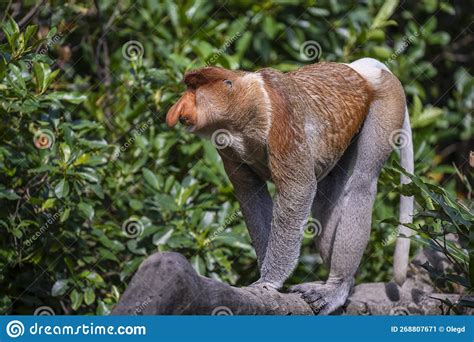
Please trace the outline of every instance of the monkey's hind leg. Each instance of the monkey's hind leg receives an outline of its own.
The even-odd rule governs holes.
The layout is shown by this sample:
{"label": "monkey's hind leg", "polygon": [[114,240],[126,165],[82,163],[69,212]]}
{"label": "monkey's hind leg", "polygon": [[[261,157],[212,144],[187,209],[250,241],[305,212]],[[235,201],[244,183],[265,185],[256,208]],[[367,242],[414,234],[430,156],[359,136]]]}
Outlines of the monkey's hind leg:
{"label": "monkey's hind leg", "polygon": [[[348,296],[369,238],[371,225],[372,209],[376,193],[378,176],[382,167],[392,150],[390,139],[391,133],[402,126],[405,104],[403,91],[393,76],[387,72],[382,72],[380,97],[372,103],[366,120],[359,136],[355,142],[355,152],[351,156],[354,162],[352,173],[345,183],[343,192],[338,199],[337,204],[339,209],[333,219],[332,234],[323,235],[319,244],[326,247],[325,251],[321,250],[323,259],[330,264],[330,274],[325,284],[304,284],[293,287],[292,291],[301,293],[303,298],[311,305],[316,314],[328,314],[344,304]],[[331,255],[324,255],[328,250]],[[323,231],[327,228],[323,225]],[[347,151],[352,152],[352,148]]]}

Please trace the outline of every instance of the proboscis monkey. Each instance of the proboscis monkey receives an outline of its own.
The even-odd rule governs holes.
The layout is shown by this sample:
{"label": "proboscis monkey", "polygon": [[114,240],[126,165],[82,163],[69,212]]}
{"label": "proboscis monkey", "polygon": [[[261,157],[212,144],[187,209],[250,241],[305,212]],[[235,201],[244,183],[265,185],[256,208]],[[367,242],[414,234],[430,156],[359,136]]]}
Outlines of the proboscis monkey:
{"label": "proboscis monkey", "polygon": [[[413,173],[413,147],[404,91],[399,81],[382,63],[366,57],[350,64],[320,63],[309,65],[288,73],[265,69],[255,72],[232,71],[216,67],[206,67],[185,73],[184,79],[187,89],[182,97],[168,112],[166,122],[171,128],[179,121],[187,126],[190,131],[202,136],[214,138],[216,132],[227,135],[228,144],[218,149],[242,210],[258,260],[260,279],[250,286],[268,286],[279,289],[297,265],[304,229],[311,214],[321,223],[322,231],[315,239],[323,260],[330,269],[328,280],[322,283],[307,283],[294,286],[290,290],[301,294],[317,314],[328,314],[344,304],[348,296],[369,237],[373,204],[376,193],[377,180],[382,167],[393,149],[393,134],[400,131],[406,141],[400,149],[402,167]],[[399,238],[396,246],[394,270],[395,279],[400,285],[405,281],[410,240]],[[400,222],[410,222],[413,209],[413,198],[401,196]],[[276,193],[272,200],[266,185],[267,179],[275,183]],[[409,235],[409,230],[400,226],[401,234]]]}

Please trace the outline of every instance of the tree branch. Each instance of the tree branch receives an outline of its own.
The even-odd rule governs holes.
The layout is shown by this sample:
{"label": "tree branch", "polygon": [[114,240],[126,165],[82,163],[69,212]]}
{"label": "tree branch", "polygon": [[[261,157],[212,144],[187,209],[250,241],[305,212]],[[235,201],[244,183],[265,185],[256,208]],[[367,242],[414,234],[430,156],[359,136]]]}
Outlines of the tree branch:
{"label": "tree branch", "polygon": [[[200,276],[183,256],[177,253],[155,253],[144,261],[132,279],[120,301],[112,311],[112,315],[188,315],[192,314],[209,315],[313,315],[311,308],[299,295],[290,293],[281,293],[273,289],[255,288],[237,288],[218,281]],[[337,313],[355,315],[366,314],[382,315],[393,314],[440,314],[448,309],[441,300],[459,301],[460,294],[432,294],[425,291],[431,288],[414,279],[409,279],[401,289],[394,283],[379,283],[363,284],[356,286],[344,309]]]}

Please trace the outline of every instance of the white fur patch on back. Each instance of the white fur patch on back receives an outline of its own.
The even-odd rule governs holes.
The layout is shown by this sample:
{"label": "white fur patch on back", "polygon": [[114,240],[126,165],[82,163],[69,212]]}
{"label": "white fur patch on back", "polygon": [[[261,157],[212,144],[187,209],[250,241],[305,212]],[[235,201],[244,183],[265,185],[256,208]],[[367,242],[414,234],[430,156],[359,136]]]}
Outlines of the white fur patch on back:
{"label": "white fur patch on back", "polygon": [[381,76],[383,70],[390,72],[386,65],[375,59],[371,58],[363,58],[346,65],[350,67],[358,73],[370,84],[374,86],[379,85]]}

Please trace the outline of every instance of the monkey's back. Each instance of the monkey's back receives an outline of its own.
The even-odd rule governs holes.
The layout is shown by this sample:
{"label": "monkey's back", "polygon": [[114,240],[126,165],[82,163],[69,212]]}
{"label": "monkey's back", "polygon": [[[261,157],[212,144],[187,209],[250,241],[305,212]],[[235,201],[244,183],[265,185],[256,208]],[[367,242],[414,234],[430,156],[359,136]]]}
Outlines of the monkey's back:
{"label": "monkey's back", "polygon": [[310,144],[316,157],[321,156],[333,156],[322,160],[316,160],[316,167],[322,174],[328,171],[344,152],[361,127],[368,113],[372,95],[371,88],[365,79],[347,65],[338,63],[318,63],[309,65],[287,74],[294,81],[294,85],[297,89],[293,103],[296,110],[305,115],[305,129],[307,136],[311,137]]}

